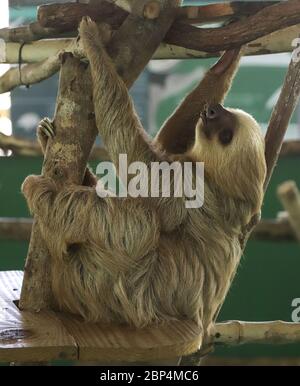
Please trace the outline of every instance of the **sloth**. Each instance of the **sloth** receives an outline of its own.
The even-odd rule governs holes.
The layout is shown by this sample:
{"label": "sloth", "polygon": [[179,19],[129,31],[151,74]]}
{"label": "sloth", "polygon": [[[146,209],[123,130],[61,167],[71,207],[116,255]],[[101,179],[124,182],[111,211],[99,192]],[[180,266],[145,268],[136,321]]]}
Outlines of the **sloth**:
{"label": "sloth", "polygon": [[[181,319],[194,320],[206,334],[224,300],[237,269],[242,253],[239,235],[255,214],[259,213],[263,198],[263,188],[266,172],[263,137],[258,124],[252,116],[238,109],[225,108],[222,103],[230,87],[241,57],[239,49],[226,52],[216,65],[211,68],[198,85],[167,121],[154,139],[148,138],[136,114],[126,86],[119,76],[101,40],[102,30],[88,18],[83,18],[79,28],[80,38],[91,69],[96,123],[107,151],[118,172],[118,154],[127,154],[129,163],[141,161],[149,166],[152,161],[204,162],[205,174],[205,197],[203,207],[186,209],[185,197],[119,198],[99,198],[95,188],[96,181],[91,175],[82,186],[69,185],[59,188],[51,178],[30,175],[23,183],[22,190],[31,211],[36,217],[43,237],[51,255],[51,282],[58,309],[80,315],[87,321],[124,324],[139,328],[152,324]],[[37,130],[43,150],[52,143],[47,140],[55,135],[55,129],[50,119],[44,119]]]}

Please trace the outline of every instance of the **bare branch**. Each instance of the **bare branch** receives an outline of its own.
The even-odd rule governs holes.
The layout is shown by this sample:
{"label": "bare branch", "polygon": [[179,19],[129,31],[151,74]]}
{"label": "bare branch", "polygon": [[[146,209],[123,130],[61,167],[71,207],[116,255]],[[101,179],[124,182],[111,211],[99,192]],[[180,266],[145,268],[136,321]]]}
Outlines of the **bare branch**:
{"label": "bare branch", "polygon": [[284,208],[287,212],[290,223],[298,241],[300,241],[300,194],[296,184],[294,181],[286,181],[278,187],[277,193],[280,200]]}
{"label": "bare branch", "polygon": [[[295,26],[289,27],[283,30],[274,32],[247,44],[244,48],[244,54],[249,55],[266,54],[271,53],[288,52],[293,50],[292,41],[299,36],[300,24]],[[66,38],[62,39],[52,39],[36,41],[30,44],[25,44],[22,50],[22,63],[32,63],[44,61],[51,56],[56,55],[59,51],[66,50],[70,44],[74,43],[74,39]],[[152,59],[169,59],[192,58],[197,58],[214,57],[220,55],[220,51],[213,53],[191,50],[176,46],[168,45],[163,43],[155,53]],[[2,63],[14,64],[19,62],[20,43],[8,43],[2,42],[3,50],[5,54],[2,58]]]}
{"label": "bare branch", "polygon": [[298,101],[300,92],[300,61],[295,61],[292,59],[277,103],[273,111],[266,136],[266,159],[268,171],[265,186],[266,189],[269,182],[277,161],[288,125]]}
{"label": "bare branch", "polygon": [[[296,239],[288,218],[283,219],[269,220],[262,220],[253,231],[251,238],[257,240],[265,240],[277,242],[284,241],[296,241]],[[28,219],[0,219],[0,239],[7,239],[24,240],[29,241],[32,222]],[[102,154],[108,156],[103,148],[96,148],[91,158],[95,157],[96,160],[103,160]],[[27,229],[25,234],[22,229]]]}
{"label": "bare branch", "polygon": [[0,239],[8,240],[27,241],[30,239],[31,229],[32,231],[33,220],[28,218],[0,218]]}
{"label": "bare branch", "polygon": [[50,28],[45,28],[41,26],[38,22],[34,22],[27,25],[11,28],[10,27],[6,28],[0,28],[0,38],[8,42],[28,42],[38,40],[44,38],[57,38],[62,37],[62,34],[54,29]]}
{"label": "bare branch", "polygon": [[211,333],[211,341],[215,344],[222,344],[231,346],[234,345],[239,345],[247,343],[279,344],[298,343],[300,342],[300,323],[292,323],[280,321],[262,322],[229,321],[229,322],[216,324]]}
{"label": "bare branch", "polygon": [[[91,17],[98,22],[105,22],[115,27],[119,27],[131,11],[130,2],[122,0],[99,0],[97,1],[91,1],[90,4],[76,4],[72,3],[58,4],[52,4],[39,7],[38,12],[38,19],[42,27],[58,29],[60,31],[65,31],[76,30],[81,18],[86,15]],[[278,3],[277,1],[264,1],[242,2],[234,2],[213,4],[198,6],[188,6],[178,8],[176,17],[179,22],[194,24],[208,23],[225,20],[231,17],[235,19],[251,15],[268,6]]]}
{"label": "bare branch", "polygon": [[237,47],[278,30],[300,23],[300,4],[299,0],[291,0],[279,3],[263,9],[255,14],[250,16],[246,19],[235,22],[220,28],[197,28],[184,23],[177,23],[172,26],[167,35],[165,41],[169,44],[178,45],[187,48],[212,52],[231,49]]}
{"label": "bare branch", "polygon": [[[264,8],[247,18],[220,28],[197,28],[183,22],[177,21],[171,27],[164,39],[165,43],[171,44],[194,50],[213,52],[230,49],[247,43],[275,31],[300,23],[300,2],[297,0],[289,0]],[[94,7],[84,4],[78,4],[75,8],[73,4],[65,4],[60,6],[52,5],[40,7],[38,15],[38,20],[43,27],[59,29],[61,31],[72,30],[76,30],[81,17],[86,14],[90,16],[99,22],[106,22],[116,28],[120,25],[126,16],[126,12],[117,7],[102,0],[101,7]]]}
{"label": "bare branch", "polygon": [[15,88],[22,85],[29,85],[33,84],[38,83],[50,77],[58,71],[60,67],[60,63],[59,54],[49,58],[40,63],[35,63],[26,65],[21,67],[15,67],[8,70],[4,75],[0,77],[0,93],[4,93],[10,91]]}
{"label": "bare branch", "polygon": [[[7,136],[1,133],[0,134],[0,148],[6,151],[9,150],[13,151],[13,155],[28,156],[34,156],[39,157],[43,156],[42,151],[39,144],[35,141],[28,140],[20,138],[13,136]],[[108,155],[105,149],[100,147],[95,147],[92,151],[90,156],[90,160],[103,161],[108,160]]]}
{"label": "bare branch", "polygon": [[292,228],[288,218],[279,218],[275,219],[262,219],[256,226],[253,231],[251,235],[251,239],[257,240],[272,241],[276,242],[285,241],[296,241],[295,235]]}

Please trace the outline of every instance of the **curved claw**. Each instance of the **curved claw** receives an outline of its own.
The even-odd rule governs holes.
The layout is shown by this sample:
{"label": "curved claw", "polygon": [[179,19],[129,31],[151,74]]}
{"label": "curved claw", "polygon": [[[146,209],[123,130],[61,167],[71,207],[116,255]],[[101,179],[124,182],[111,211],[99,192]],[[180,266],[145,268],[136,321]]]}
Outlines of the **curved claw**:
{"label": "curved claw", "polygon": [[225,52],[219,60],[211,69],[212,72],[217,75],[221,75],[226,72],[229,68],[239,57],[241,53],[241,48],[243,47],[238,47],[238,48],[230,50]]}
{"label": "curved claw", "polygon": [[54,138],[55,134],[55,131],[54,126],[52,122],[49,118],[44,118],[39,124],[38,129],[39,133],[49,138]]}

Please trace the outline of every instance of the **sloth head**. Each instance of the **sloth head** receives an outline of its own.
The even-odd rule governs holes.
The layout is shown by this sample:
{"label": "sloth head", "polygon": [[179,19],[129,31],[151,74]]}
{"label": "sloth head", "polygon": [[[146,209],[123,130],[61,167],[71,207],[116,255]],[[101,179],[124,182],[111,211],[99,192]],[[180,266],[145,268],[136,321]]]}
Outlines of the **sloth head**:
{"label": "sloth head", "polygon": [[263,186],[266,174],[265,151],[264,139],[258,124],[252,116],[243,111],[238,109],[225,108],[220,104],[213,106],[209,106],[201,116],[196,128],[195,142],[191,151],[191,155],[193,159],[205,162],[205,172],[212,181],[227,195],[232,198],[248,202],[253,213],[260,209],[263,195]]}

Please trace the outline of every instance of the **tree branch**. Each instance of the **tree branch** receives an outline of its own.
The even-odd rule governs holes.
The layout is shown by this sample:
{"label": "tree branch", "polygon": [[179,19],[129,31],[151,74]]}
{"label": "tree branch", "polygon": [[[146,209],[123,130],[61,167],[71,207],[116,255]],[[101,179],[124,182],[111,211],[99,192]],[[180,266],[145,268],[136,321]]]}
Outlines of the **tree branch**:
{"label": "tree branch", "polygon": [[211,333],[211,342],[215,344],[230,345],[228,346],[250,343],[277,344],[300,343],[300,323],[293,323],[281,321],[261,322],[228,321],[230,322],[216,324]]}
{"label": "tree branch", "polygon": [[19,240],[28,241],[30,237],[33,222],[32,219],[26,218],[4,218],[0,217],[0,240],[14,240],[21,241]]}
{"label": "tree branch", "polygon": [[197,28],[184,23],[176,23],[169,31],[166,37],[165,42],[191,49],[212,52],[220,50],[226,50],[241,46],[260,37],[281,29],[300,23],[300,2],[297,0],[291,0],[267,7],[245,19],[236,22],[220,28]]}
{"label": "tree branch", "polygon": [[268,184],[278,159],[284,138],[286,132],[291,118],[299,99],[300,91],[300,60],[296,61],[292,59],[278,100],[271,117],[266,136],[266,152],[267,174],[265,185],[265,189],[267,189]]}
{"label": "tree branch", "polygon": [[[10,150],[13,152],[13,155],[25,156],[42,157],[43,155],[42,151],[38,142],[12,136],[7,136],[1,133],[0,134],[0,149],[5,151]],[[105,149],[100,147],[96,147],[92,150],[89,160],[104,161],[108,160],[108,155]]]}
{"label": "tree branch", "polygon": [[59,54],[56,55],[47,59],[42,62],[38,63],[29,64],[21,67],[21,70],[19,67],[15,67],[8,70],[4,75],[0,77],[0,93],[5,93],[10,91],[19,86],[24,85],[30,85],[38,83],[50,77],[60,70],[60,63]]}
{"label": "tree branch", "polygon": [[[295,235],[287,217],[283,219],[267,220],[262,220],[256,227],[253,232],[251,236],[252,239],[257,240],[272,241],[276,242],[285,241],[296,241]],[[0,239],[7,239],[22,240],[29,241],[33,221],[29,219],[21,219],[23,218],[12,219],[0,218]],[[100,160],[103,158],[98,158],[96,159]],[[101,152],[101,148],[98,150]]]}
{"label": "tree branch", "polygon": [[[41,27],[53,28],[61,32],[76,30],[79,23],[83,16],[89,16],[97,22],[105,22],[117,28],[121,25],[128,15],[129,11],[129,7],[121,4],[116,1],[109,1],[101,0],[96,3],[86,4],[72,3],[43,5],[39,7],[37,16]],[[199,6],[188,6],[178,8],[176,18],[180,22],[195,24],[206,23],[210,23],[223,20],[230,18],[239,18],[253,14],[268,6],[278,3],[277,1],[257,1],[253,2],[238,2],[222,3]]]}
{"label": "tree branch", "polygon": [[286,181],[278,187],[277,193],[280,200],[284,208],[288,214],[288,219],[291,225],[295,235],[298,241],[300,242],[300,193],[295,182],[293,181]]}
{"label": "tree branch", "polygon": [[[59,52],[66,50],[76,53],[76,56],[81,56],[80,52],[76,50],[76,39],[59,39],[57,40],[44,40],[35,42],[24,46],[22,52],[22,62],[37,63],[34,65],[22,66],[22,83],[29,85],[36,83],[50,76],[58,70],[58,62]],[[277,31],[273,33],[248,44],[243,49],[244,55],[251,55],[283,52],[287,52],[293,49],[291,42],[299,36],[300,24],[281,31]],[[180,47],[161,44],[159,48],[154,54],[153,59],[204,58],[215,56],[220,56],[221,52],[213,53],[209,53],[185,49]],[[9,91],[20,85],[19,69],[11,69],[0,78],[0,93]],[[19,58],[20,43],[6,43],[6,54],[5,63],[17,63]]]}
{"label": "tree branch", "polygon": [[287,241],[296,241],[295,235],[292,228],[288,218],[284,218],[270,219],[262,219],[256,226],[251,234],[251,239],[265,241],[272,241],[276,242]]}
{"label": "tree branch", "polygon": [[[220,28],[197,28],[186,23],[178,21],[174,23],[168,32],[164,40],[166,43],[200,51],[214,52],[229,49],[240,46],[272,32],[300,23],[300,2],[297,0],[290,0],[263,8],[253,15],[251,15],[247,18]],[[126,12],[117,7],[102,0],[101,5],[96,8],[88,8],[92,6],[82,4],[78,4],[75,8],[73,3],[59,6],[52,5],[40,7],[38,14],[38,19],[42,27],[60,29],[60,31],[76,30],[79,22],[84,14],[88,14],[97,21],[109,23],[115,28],[122,24],[122,21],[125,17]],[[64,12],[58,12],[59,7],[64,8]]]}

